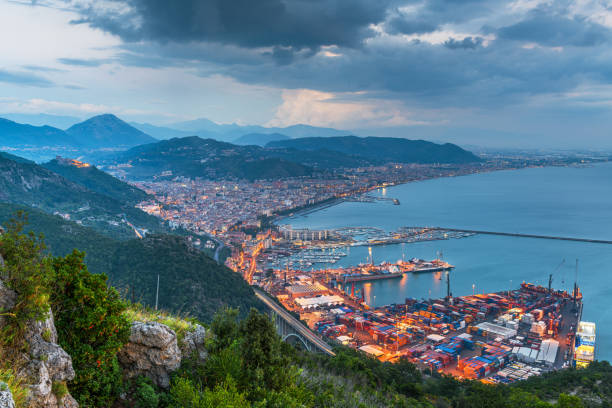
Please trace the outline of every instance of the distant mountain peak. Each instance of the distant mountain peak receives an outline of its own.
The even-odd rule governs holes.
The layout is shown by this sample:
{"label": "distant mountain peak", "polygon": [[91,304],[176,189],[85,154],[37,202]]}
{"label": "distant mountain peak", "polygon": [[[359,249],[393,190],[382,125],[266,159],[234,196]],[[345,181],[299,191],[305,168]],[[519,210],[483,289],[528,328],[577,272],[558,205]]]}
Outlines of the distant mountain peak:
{"label": "distant mountain peak", "polygon": [[67,129],[66,132],[85,146],[97,148],[110,147],[130,147],[142,144],[152,143],[158,140],[130,125],[113,114],[107,113],[98,115],[76,124]]}

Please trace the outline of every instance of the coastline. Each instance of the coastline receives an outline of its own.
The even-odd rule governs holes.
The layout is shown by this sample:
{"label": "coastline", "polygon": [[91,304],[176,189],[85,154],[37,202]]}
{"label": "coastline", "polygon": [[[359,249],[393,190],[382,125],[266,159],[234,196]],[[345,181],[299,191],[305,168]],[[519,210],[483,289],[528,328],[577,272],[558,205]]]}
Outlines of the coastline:
{"label": "coastline", "polygon": [[302,206],[284,210],[274,213],[269,221],[273,225],[278,225],[278,222],[284,219],[292,217],[305,215],[349,201],[347,199],[363,194],[367,194],[374,190],[390,187],[394,187],[411,183],[420,182],[438,179],[456,177],[462,177],[504,171],[512,171],[536,168],[557,167],[588,167],[609,162],[609,160],[593,160],[595,161],[583,162],[553,163],[546,165],[536,164],[519,167],[497,168],[482,169],[481,171],[470,172],[466,172],[462,174],[448,174],[409,180],[394,182],[386,182],[369,187],[363,190],[353,192],[343,197],[333,197],[311,204],[307,204]]}

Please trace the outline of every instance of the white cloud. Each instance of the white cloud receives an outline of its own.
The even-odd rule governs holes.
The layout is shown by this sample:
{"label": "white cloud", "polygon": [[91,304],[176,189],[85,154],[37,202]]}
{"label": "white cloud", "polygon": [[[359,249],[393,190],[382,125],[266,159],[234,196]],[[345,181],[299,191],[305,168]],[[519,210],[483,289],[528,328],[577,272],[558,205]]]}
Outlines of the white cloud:
{"label": "white cloud", "polygon": [[3,67],[30,64],[50,66],[58,66],[56,59],[61,57],[86,59],[93,58],[103,58],[109,56],[111,52],[109,48],[120,44],[120,40],[113,36],[90,28],[85,25],[79,25],[69,24],[72,19],[79,18],[77,14],[65,10],[33,4],[28,5],[9,2],[0,2],[0,53]]}
{"label": "white cloud", "polygon": [[397,126],[426,125],[428,122],[412,119],[413,115],[401,102],[367,98],[366,94],[360,92],[337,94],[307,89],[285,90],[282,94],[283,102],[278,108],[273,119],[266,124],[270,126],[287,126],[297,124],[306,124],[314,126],[333,127],[346,129]]}
{"label": "white cloud", "polygon": [[176,118],[176,116],[165,112],[161,112],[137,109],[124,108],[119,106],[111,106],[102,104],[84,103],[74,103],[36,98],[25,100],[19,100],[15,98],[10,98],[4,97],[0,99],[0,113],[41,113],[63,115],[70,115],[80,117],[87,117],[105,113],[113,113],[119,115],[133,116],[144,115],[153,115],[164,116],[168,118]]}

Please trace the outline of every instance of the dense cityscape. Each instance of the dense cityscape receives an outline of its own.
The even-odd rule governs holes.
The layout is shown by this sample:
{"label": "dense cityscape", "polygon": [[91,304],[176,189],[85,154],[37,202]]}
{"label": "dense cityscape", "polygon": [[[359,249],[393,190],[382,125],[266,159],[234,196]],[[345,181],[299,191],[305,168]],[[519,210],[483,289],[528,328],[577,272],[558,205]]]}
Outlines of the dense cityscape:
{"label": "dense cityscape", "polygon": [[[350,246],[363,245],[370,246],[400,242],[405,243],[468,237],[472,234],[409,229],[388,235],[373,228],[353,228],[341,230],[302,230],[274,224],[284,216],[337,204],[343,201],[369,202],[384,199],[371,196],[368,192],[401,183],[540,165],[585,165],[592,158],[539,160],[523,158],[492,160],[474,165],[390,165],[337,171],[324,178],[300,178],[277,181],[212,181],[177,177],[168,179],[133,183],[155,198],[137,205],[144,211],[166,220],[174,227],[182,227],[204,236],[213,236],[232,251],[224,262],[233,270],[240,273],[248,283],[259,287],[307,324],[314,342],[321,340],[354,348],[383,361],[407,359],[423,369],[439,371],[462,378],[481,379],[489,383],[510,383],[578,363],[584,365],[593,360],[593,351],[588,344],[579,347],[578,338],[586,338],[595,330],[587,323],[579,323],[582,295],[577,287],[570,293],[525,283],[516,291],[453,298],[449,284],[454,266],[440,259],[424,260],[414,259],[376,265],[371,262],[352,267],[333,266]],[[405,304],[373,308],[366,302],[365,287],[356,290],[354,282],[369,282],[381,279],[397,279],[400,286],[405,274],[430,273],[438,279],[449,280],[447,296],[443,299],[422,301],[407,298]],[[401,205],[398,200],[389,197],[390,204]]]}

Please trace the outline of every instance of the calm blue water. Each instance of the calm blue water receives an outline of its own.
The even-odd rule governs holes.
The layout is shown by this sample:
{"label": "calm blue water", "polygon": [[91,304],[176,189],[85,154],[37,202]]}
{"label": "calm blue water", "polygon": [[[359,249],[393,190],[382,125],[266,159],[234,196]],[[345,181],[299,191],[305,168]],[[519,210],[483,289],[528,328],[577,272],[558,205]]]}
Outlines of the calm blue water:
{"label": "calm blue water", "polygon": [[[391,231],[403,226],[437,226],[612,240],[612,162],[591,167],[579,168],[543,168],[508,171],[411,183],[386,189],[385,196],[399,199],[402,205],[394,206],[388,202],[366,203],[345,203],[309,214],[283,220],[295,227],[330,228],[349,226],[373,226]],[[443,251],[444,259],[457,267],[451,274],[451,289],[454,295],[465,295],[474,292],[492,292],[518,286],[523,280],[546,285],[549,274],[554,272],[553,287],[571,289],[575,276],[575,260],[579,258],[578,283],[585,297],[583,319],[595,321],[598,326],[598,358],[612,360],[612,245],[480,235],[461,239],[372,247],[374,262],[396,261],[404,256],[432,259],[439,250]],[[427,298],[443,297],[446,293],[445,276],[438,274],[408,275],[401,279],[371,282],[363,285],[366,301],[378,305],[404,301],[406,297]],[[366,262],[367,247],[352,247],[347,257],[337,264],[346,265]],[[564,258],[566,262],[555,272]]]}

